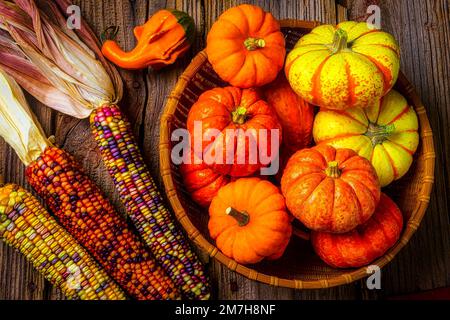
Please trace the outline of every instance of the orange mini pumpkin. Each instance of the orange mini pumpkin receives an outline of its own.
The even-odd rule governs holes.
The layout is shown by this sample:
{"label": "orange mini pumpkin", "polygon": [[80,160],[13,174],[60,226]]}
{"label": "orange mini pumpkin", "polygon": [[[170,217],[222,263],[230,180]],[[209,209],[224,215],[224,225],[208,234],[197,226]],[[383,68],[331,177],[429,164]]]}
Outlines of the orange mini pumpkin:
{"label": "orange mini pumpkin", "polygon": [[212,200],[220,188],[227,184],[231,179],[227,176],[221,175],[210,168],[200,159],[196,157],[194,152],[191,152],[191,161],[180,165],[180,171],[184,181],[184,185],[190,194],[192,199],[201,206],[208,207]]}
{"label": "orange mini pumpkin", "polygon": [[280,73],[276,80],[265,87],[264,92],[266,100],[276,112],[283,130],[283,146],[287,153],[291,155],[295,152],[309,146],[311,142],[314,117],[314,107],[297,95],[292,89],[284,74]]}
{"label": "orange mini pumpkin", "polygon": [[284,37],[280,30],[279,24],[273,16],[258,6],[245,4],[226,10],[213,25],[208,35],[206,51],[209,61],[218,75],[224,80],[237,87],[246,88],[264,85],[274,80],[284,64],[284,59],[286,54]]}
{"label": "orange mini pumpkin", "polygon": [[289,211],[307,227],[312,230],[339,233],[347,232],[370,219],[380,199],[380,185],[375,170],[368,160],[357,155],[352,149],[337,149],[324,145],[314,147],[298,151],[289,160],[282,177],[281,186]]}
{"label": "orange mini pumpkin", "polygon": [[256,178],[241,178],[221,188],[209,207],[210,220],[208,226],[211,237],[215,240],[218,248],[227,256],[242,264],[250,264],[259,262],[265,258],[274,259],[281,257],[290,239],[292,229],[289,216],[286,211],[284,199],[278,188],[270,182]]}
{"label": "orange mini pumpkin", "polygon": [[[269,164],[277,155],[282,133],[281,126],[273,109],[263,100],[255,89],[241,89],[234,87],[226,87],[224,88],[214,88],[203,93],[189,111],[187,122],[187,128],[194,141],[201,139],[201,150],[196,150],[194,142],[194,152],[206,162],[212,169],[221,174],[236,177],[250,176],[262,167]],[[196,128],[197,123],[201,129],[202,137],[197,136],[201,133]],[[277,140],[272,142],[272,134]],[[262,155],[267,159],[262,159]]]}
{"label": "orange mini pumpkin", "polygon": [[316,252],[324,262],[333,267],[343,268],[356,267],[367,265],[382,255],[398,241],[403,227],[403,218],[400,210],[394,202],[385,194],[381,194],[381,198],[374,214],[366,223],[347,233],[341,234],[335,234],[320,232],[312,232],[311,238],[312,244]]}

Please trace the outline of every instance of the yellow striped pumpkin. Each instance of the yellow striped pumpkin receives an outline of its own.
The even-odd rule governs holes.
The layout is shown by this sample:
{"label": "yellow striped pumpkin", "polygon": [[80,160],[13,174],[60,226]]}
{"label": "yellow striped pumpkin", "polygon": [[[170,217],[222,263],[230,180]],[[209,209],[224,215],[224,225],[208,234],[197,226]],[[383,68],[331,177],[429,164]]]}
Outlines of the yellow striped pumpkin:
{"label": "yellow striped pumpkin", "polygon": [[362,156],[370,160],[376,170],[381,186],[385,186],[400,178],[407,172],[413,161],[413,155],[417,148],[419,142],[418,121],[416,113],[403,96],[395,90],[391,90],[386,96],[368,108],[354,108],[342,111],[323,109],[316,116],[313,129],[314,140],[318,144],[324,143],[337,148],[348,148],[352,149]]}
{"label": "yellow striped pumpkin", "polygon": [[367,107],[386,94],[393,86],[397,80],[399,69],[399,47],[394,37],[388,33],[375,29],[370,29],[367,23],[347,21],[334,26],[330,25],[322,25],[315,28],[308,34],[301,38],[287,57],[285,68],[286,75],[294,91],[309,103],[330,109],[341,110],[353,107]]}

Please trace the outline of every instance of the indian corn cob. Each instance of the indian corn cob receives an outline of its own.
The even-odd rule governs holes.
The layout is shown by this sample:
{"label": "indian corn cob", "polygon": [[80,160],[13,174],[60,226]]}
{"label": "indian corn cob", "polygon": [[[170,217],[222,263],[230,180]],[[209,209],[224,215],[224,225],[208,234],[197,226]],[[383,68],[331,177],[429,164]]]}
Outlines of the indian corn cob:
{"label": "indian corn cob", "polygon": [[95,300],[105,299],[110,300],[122,300],[126,298],[124,293],[120,288],[97,264],[93,259],[50,215],[41,205],[35,197],[20,186],[13,184],[0,185],[0,239],[21,252],[28,260],[32,262],[35,268],[43,274],[46,279],[56,286],[60,288],[67,298],[72,299]]}
{"label": "indian corn cob", "polygon": [[117,282],[131,295],[139,299],[172,299],[177,297],[177,293],[172,282],[154,262],[152,258],[139,240],[129,229],[124,219],[119,215],[93,182],[84,174],[73,158],[63,150],[49,145],[41,155],[27,166],[26,175],[30,184],[44,200],[63,226],[91,253]]}
{"label": "indian corn cob", "polygon": [[62,226],[92,255],[112,278],[131,296],[138,299],[177,299],[179,295],[171,280],[157,264],[138,238],[129,228],[124,218],[118,214],[100,190],[79,167],[74,158],[63,150],[55,147],[46,139],[41,128],[31,112],[20,88],[17,83],[0,69],[0,134],[14,149],[26,167],[26,176],[31,186],[45,201]]}
{"label": "indian corn cob", "polygon": [[189,298],[207,298],[209,294],[206,278],[200,261],[195,255],[185,237],[164,204],[161,196],[144,162],[131,130],[130,124],[117,106],[113,105],[104,105],[93,112],[90,118],[91,122],[91,128],[105,163],[123,202],[127,212],[140,234],[168,274]]}
{"label": "indian corn cob", "polygon": [[[4,15],[6,23],[0,19],[0,27],[7,31],[7,35],[0,39],[0,65],[28,91],[43,103],[61,112],[80,118],[90,117],[93,134],[101,150],[101,154],[129,215],[135,226],[155,257],[187,299],[207,299],[209,295],[208,281],[202,264],[190,246],[180,227],[165,206],[145,164],[128,122],[117,105],[122,95],[122,83],[117,71],[104,59],[99,48],[97,39],[87,25],[81,20],[81,27],[75,30],[69,30],[61,11],[65,12],[68,5],[66,0],[45,1],[23,0],[14,0],[17,6],[8,1],[7,7],[0,2],[0,15]],[[50,15],[45,13],[40,5],[44,3],[46,9],[51,11]]]}

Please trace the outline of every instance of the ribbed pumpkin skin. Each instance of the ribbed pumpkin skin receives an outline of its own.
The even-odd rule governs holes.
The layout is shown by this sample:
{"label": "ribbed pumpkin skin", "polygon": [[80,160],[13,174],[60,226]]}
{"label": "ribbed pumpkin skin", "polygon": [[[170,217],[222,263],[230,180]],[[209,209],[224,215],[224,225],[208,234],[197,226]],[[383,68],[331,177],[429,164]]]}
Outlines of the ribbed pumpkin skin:
{"label": "ribbed pumpkin skin", "polygon": [[[380,186],[375,171],[369,161],[357,155],[352,149],[336,149],[326,145],[322,145],[298,151],[290,158],[282,176],[281,184],[282,192],[286,199],[286,204],[289,211],[307,227],[311,230],[338,233],[344,233],[367,221],[372,216],[380,197]],[[333,171],[340,172],[334,176]]]}
{"label": "ribbed pumpkin skin", "polygon": [[366,109],[355,108],[339,112],[330,110],[321,110],[316,116],[314,124],[314,139],[317,144],[325,143],[336,148],[351,148],[360,155],[370,160],[377,172],[382,188],[406,174],[413,161],[413,156],[419,144],[418,121],[416,113],[403,96],[394,90],[392,90],[379,101]]}
{"label": "ribbed pumpkin skin", "polygon": [[[213,25],[207,37],[207,45],[206,50],[209,61],[218,75],[233,86],[244,88],[257,87],[269,83],[275,79],[279,71],[283,68],[286,51],[284,36],[281,32],[278,21],[269,13],[257,6],[245,4],[226,10]],[[249,46],[244,43],[250,39],[259,39],[264,45],[250,50]]]}
{"label": "ribbed pumpkin skin", "polygon": [[[210,218],[208,226],[211,237],[215,240],[218,248],[227,256],[239,263],[246,264],[256,263],[264,259],[277,259],[282,255],[290,239],[292,229],[289,216],[286,211],[284,199],[278,188],[270,182],[253,177],[254,178],[242,178],[230,183],[221,189],[213,200],[209,209]],[[249,223],[244,226],[240,226],[235,218],[226,213],[229,206],[241,212],[246,212],[249,216]]]}
{"label": "ribbed pumpkin skin", "polygon": [[312,137],[312,132],[314,116],[314,108],[293,91],[283,73],[280,73],[276,80],[264,88],[264,93],[266,100],[275,111],[282,126],[283,132],[283,147],[288,150],[287,154],[292,154],[297,151],[310,145]]}
{"label": "ribbed pumpkin skin", "polygon": [[[285,72],[292,87],[302,98],[312,104],[330,109],[341,110],[353,107],[367,107],[387,93],[393,86],[397,79],[400,65],[399,58],[399,47],[393,36],[379,30],[370,30],[365,21],[360,23],[348,21],[335,26],[329,25],[318,26],[309,33],[301,38],[286,58]],[[347,36],[347,42],[341,40]]]}
{"label": "ribbed pumpkin skin", "polygon": [[381,194],[380,201],[374,214],[364,225],[359,226],[356,230],[343,234],[335,234],[320,232],[312,232],[311,237],[312,244],[316,252],[322,260],[332,267],[341,268],[360,267],[370,263],[382,255],[398,241],[403,227],[403,219],[401,211],[393,201],[385,194]]}
{"label": "ribbed pumpkin skin", "polygon": [[[222,133],[213,139],[203,139],[201,154],[194,147],[194,151],[215,171],[223,175],[229,175],[233,177],[249,176],[253,174],[263,166],[259,156],[261,148],[268,147],[268,155],[274,158],[279,150],[270,150],[271,144],[271,130],[278,130],[279,145],[281,144],[282,134],[281,126],[273,109],[263,100],[256,89],[241,89],[234,87],[227,87],[223,88],[214,88],[203,93],[189,111],[187,122],[187,128],[194,141],[200,138],[195,131],[195,123],[199,122],[204,137],[211,133],[214,128]],[[233,113],[237,112],[239,108],[246,110],[246,114],[241,124],[233,120]],[[236,133],[234,140],[227,132]],[[207,161],[202,157],[208,155],[212,158]],[[246,134],[253,130],[252,139]],[[227,157],[232,159],[227,164]],[[255,144],[257,148],[249,148]],[[267,131],[267,135],[262,134]],[[232,149],[234,145],[234,155]]]}
{"label": "ribbed pumpkin skin", "polygon": [[194,201],[204,207],[208,207],[212,200],[217,194],[220,188],[227,184],[231,179],[227,176],[221,175],[210,168],[200,159],[196,157],[194,152],[191,152],[191,159],[190,163],[184,163],[180,165],[180,172],[183,178],[185,186]]}

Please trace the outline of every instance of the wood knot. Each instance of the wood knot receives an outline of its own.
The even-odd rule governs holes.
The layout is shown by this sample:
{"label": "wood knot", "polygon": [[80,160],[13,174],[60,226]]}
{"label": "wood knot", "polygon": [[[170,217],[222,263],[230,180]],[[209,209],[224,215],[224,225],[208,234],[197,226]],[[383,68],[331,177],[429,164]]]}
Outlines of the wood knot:
{"label": "wood knot", "polygon": [[132,85],[132,86],[134,89],[138,89],[142,86],[141,85],[138,81],[134,81]]}
{"label": "wood knot", "polygon": [[238,289],[238,285],[236,281],[231,281],[230,284],[230,290],[233,292],[237,292],[239,288]]}
{"label": "wood knot", "polygon": [[28,283],[27,287],[30,292],[33,293],[36,291],[37,287],[37,285],[33,282],[32,281]]}

